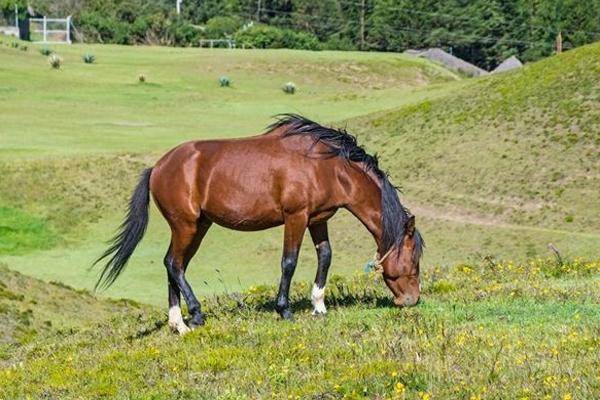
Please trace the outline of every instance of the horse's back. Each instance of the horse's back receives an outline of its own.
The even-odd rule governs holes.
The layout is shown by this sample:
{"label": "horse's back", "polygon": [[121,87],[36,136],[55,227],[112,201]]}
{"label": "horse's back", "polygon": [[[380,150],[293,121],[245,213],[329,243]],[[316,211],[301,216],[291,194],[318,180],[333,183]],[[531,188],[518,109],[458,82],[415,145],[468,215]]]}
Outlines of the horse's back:
{"label": "horse's back", "polygon": [[[153,173],[152,191],[158,203],[163,201],[180,203],[175,208],[182,209],[192,217],[191,211],[201,212],[220,225],[239,230],[259,230],[282,224],[284,215],[306,211],[310,213],[332,208],[335,202],[334,186],[337,158],[310,157],[309,153],[312,142],[309,138],[299,136],[282,138],[277,132],[263,135],[231,140],[207,140],[185,143],[165,155],[157,164]],[[174,204],[164,206],[160,208],[174,209]],[[168,193],[156,195],[155,188],[159,191]]]}

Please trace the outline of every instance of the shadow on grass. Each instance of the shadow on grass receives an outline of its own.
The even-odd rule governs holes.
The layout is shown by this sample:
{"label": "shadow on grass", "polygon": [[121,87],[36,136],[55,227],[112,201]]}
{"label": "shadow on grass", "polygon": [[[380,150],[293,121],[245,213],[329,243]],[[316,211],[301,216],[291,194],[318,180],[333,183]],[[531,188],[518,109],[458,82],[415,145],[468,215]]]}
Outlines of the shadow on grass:
{"label": "shadow on grass", "polygon": [[[234,294],[220,295],[204,299],[203,304],[205,308],[207,316],[216,316],[224,314],[251,312],[266,312],[270,313],[274,312],[276,304],[276,294],[269,296],[265,294],[257,297],[252,295],[235,293]],[[336,308],[351,307],[359,305],[369,308],[397,308],[393,302],[391,296],[377,295],[369,293],[336,292],[327,295],[325,301],[327,307],[332,308]],[[305,311],[314,309],[309,297],[295,297],[290,300],[292,311],[297,312]]]}

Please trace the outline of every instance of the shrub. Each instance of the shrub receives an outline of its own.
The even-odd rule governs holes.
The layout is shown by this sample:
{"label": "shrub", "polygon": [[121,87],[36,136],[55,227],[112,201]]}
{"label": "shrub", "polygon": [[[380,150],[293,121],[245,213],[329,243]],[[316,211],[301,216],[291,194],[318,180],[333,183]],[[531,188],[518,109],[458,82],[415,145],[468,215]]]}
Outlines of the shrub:
{"label": "shrub", "polygon": [[287,48],[293,49],[310,50],[320,50],[322,46],[316,36],[310,33],[301,31],[297,32],[292,30],[287,29],[283,31],[282,42],[282,47]]}
{"label": "shrub", "polygon": [[26,45],[22,45],[18,48],[22,51],[28,51],[28,46]]}
{"label": "shrub", "polygon": [[[98,12],[92,11],[84,11],[79,18],[83,31],[84,35],[94,41],[107,43],[107,42],[119,44],[130,44],[134,43],[131,36],[131,32],[142,18],[137,19],[134,23],[119,20],[112,17],[108,17]],[[146,31],[146,27],[144,27],[144,32]]]}
{"label": "shrub", "polygon": [[287,82],[282,88],[283,92],[287,94],[294,94],[296,90],[296,85],[292,82]]}
{"label": "shrub", "polygon": [[248,28],[238,31],[235,35],[235,39],[240,45],[257,48],[277,48],[282,47],[282,42],[283,34],[281,30],[273,26],[261,25],[254,25]]}
{"label": "shrub", "polygon": [[44,55],[45,56],[50,56],[53,52],[54,51],[46,47],[44,47],[39,50],[40,54]]}
{"label": "shrub", "polygon": [[169,42],[173,45],[184,46],[188,45],[197,44],[200,37],[200,33],[198,29],[194,26],[192,24],[180,21],[177,21],[168,26],[167,33],[168,31]]}
{"label": "shrub", "polygon": [[19,47],[19,43],[17,42],[11,42],[11,47],[16,49],[17,48]]}
{"label": "shrub", "polygon": [[62,58],[55,54],[51,54],[48,58],[48,61],[50,65],[53,69],[60,69],[61,66],[63,61]]}
{"label": "shrub", "polygon": [[146,76],[144,74],[140,74],[138,77],[138,81],[141,83],[145,83],[146,81]]}
{"label": "shrub", "polygon": [[207,38],[212,39],[229,38],[241,27],[242,23],[238,18],[225,16],[218,16],[212,18],[207,21],[205,26],[204,35]]}
{"label": "shrub", "polygon": [[220,86],[223,87],[229,87],[231,82],[230,83],[230,79],[226,76],[221,76],[219,79]]}
{"label": "shrub", "polygon": [[320,44],[316,36],[310,33],[304,32],[297,32],[287,29],[280,29],[276,27],[264,25],[254,25],[250,27],[239,31],[235,35],[235,39],[240,45],[257,48],[288,48],[295,49],[316,50],[320,49]]}
{"label": "shrub", "polygon": [[328,50],[339,50],[350,51],[357,50],[356,45],[348,38],[341,38],[337,35],[329,38],[322,46],[323,49]]}
{"label": "shrub", "polygon": [[85,54],[82,56],[83,62],[87,64],[93,64],[95,61],[95,56],[92,54]]}

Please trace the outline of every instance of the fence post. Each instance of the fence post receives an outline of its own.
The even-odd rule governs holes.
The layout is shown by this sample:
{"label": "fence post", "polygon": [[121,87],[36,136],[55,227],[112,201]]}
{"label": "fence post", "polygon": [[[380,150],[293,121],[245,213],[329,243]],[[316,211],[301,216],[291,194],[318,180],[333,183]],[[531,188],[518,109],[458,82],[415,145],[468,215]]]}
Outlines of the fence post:
{"label": "fence post", "polygon": [[47,42],[47,25],[46,16],[43,16],[43,41],[46,42]]}
{"label": "fence post", "polygon": [[18,31],[19,27],[18,20],[19,19],[18,16],[18,7],[15,3],[15,27]]}
{"label": "fence post", "polygon": [[71,44],[70,31],[71,21],[71,17],[69,14],[66,19],[66,40],[68,44]]}

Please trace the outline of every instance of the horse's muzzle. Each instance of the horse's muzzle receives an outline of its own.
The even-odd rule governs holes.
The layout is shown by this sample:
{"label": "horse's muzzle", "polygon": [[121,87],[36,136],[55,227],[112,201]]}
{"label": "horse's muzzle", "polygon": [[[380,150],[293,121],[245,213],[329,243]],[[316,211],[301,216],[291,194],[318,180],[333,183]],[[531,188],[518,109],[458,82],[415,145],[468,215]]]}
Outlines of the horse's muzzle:
{"label": "horse's muzzle", "polygon": [[418,304],[420,299],[420,296],[402,295],[404,296],[396,297],[394,300],[395,305],[401,307],[409,307],[414,306]]}

